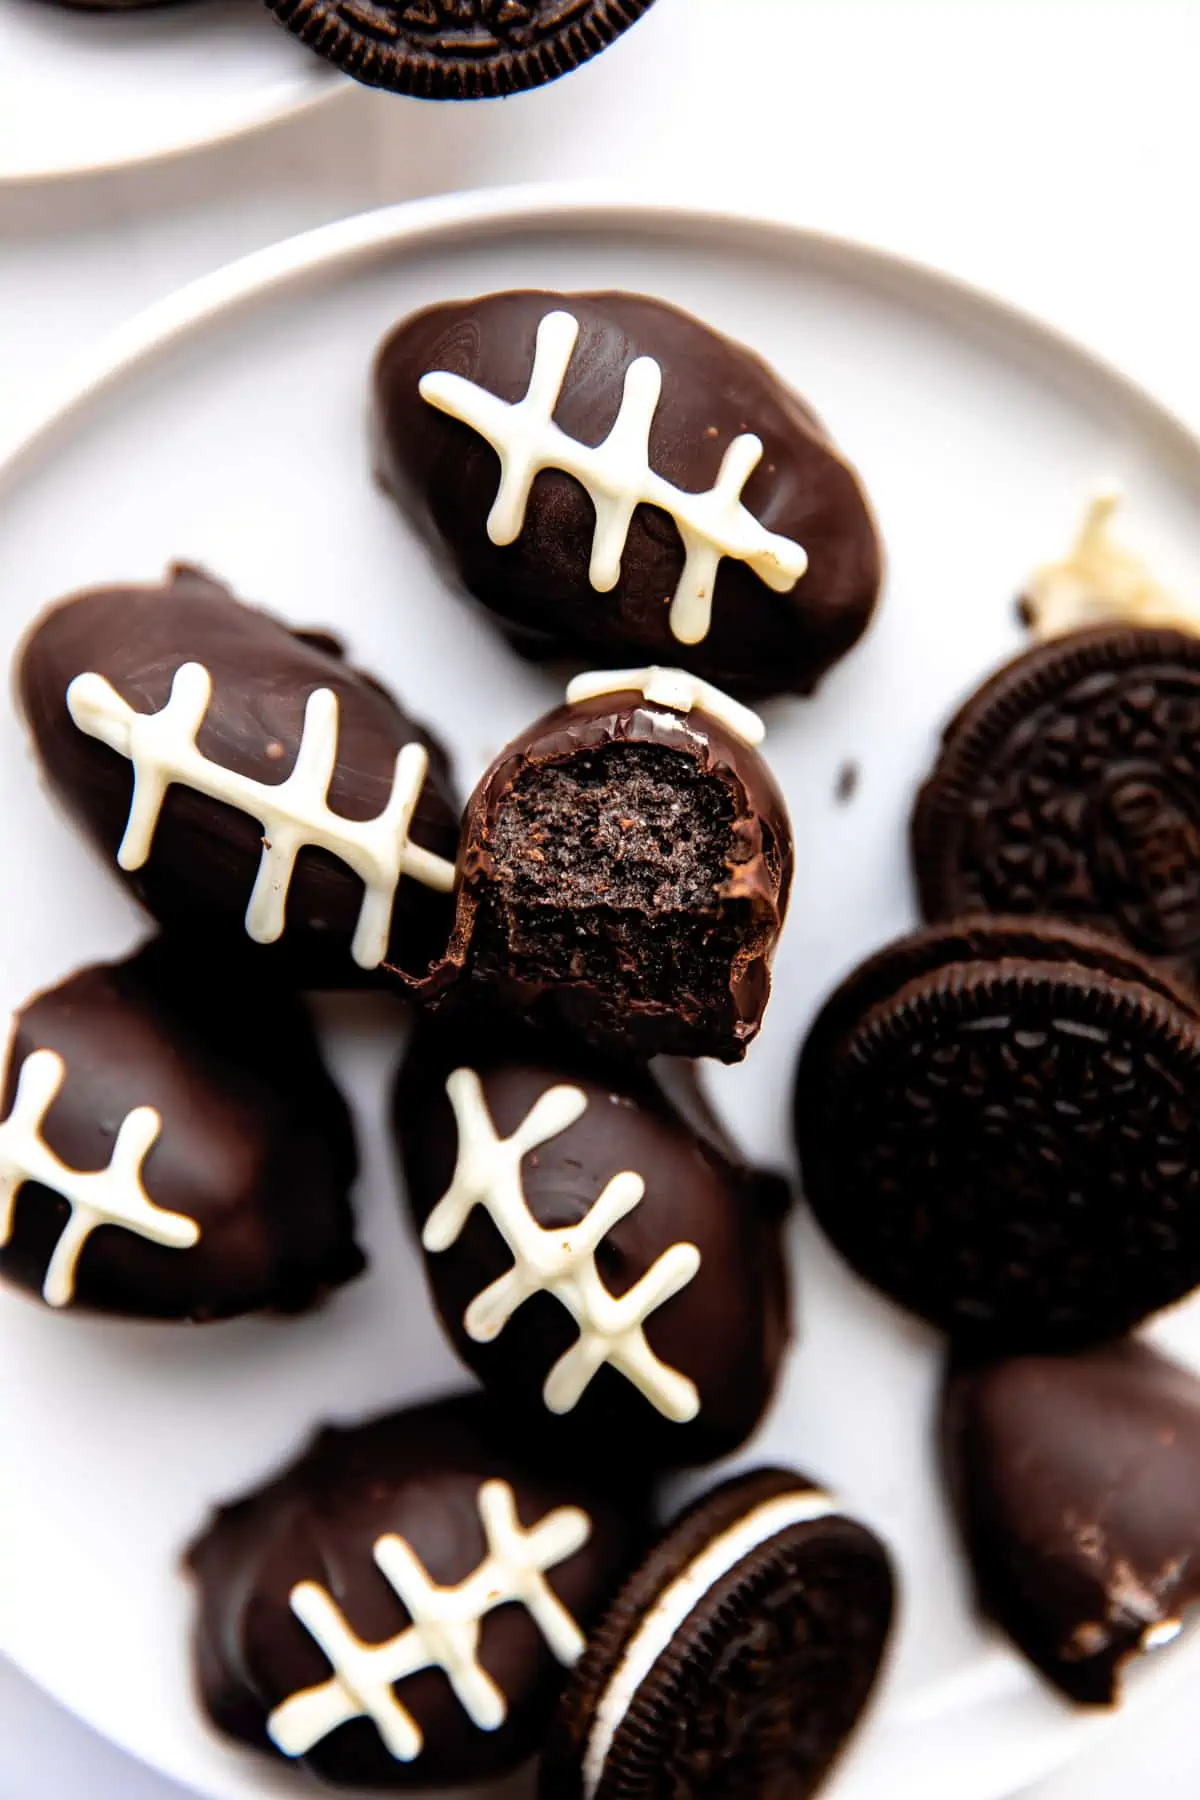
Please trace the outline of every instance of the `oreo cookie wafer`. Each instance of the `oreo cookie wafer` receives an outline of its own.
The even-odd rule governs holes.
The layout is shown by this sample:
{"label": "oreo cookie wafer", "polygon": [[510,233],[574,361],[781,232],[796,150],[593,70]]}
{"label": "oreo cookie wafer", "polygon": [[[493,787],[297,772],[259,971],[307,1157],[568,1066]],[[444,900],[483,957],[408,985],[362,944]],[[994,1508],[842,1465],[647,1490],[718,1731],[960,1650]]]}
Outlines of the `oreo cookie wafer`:
{"label": "oreo cookie wafer", "polygon": [[868,961],[827,1004],[802,1054],[795,1098],[795,1127],[807,1198],[828,1237],[858,1273],[903,1306],[959,1337],[997,1352],[1065,1348],[1118,1336],[1200,1284],[1200,1025],[1183,988],[1161,969],[1121,945],[1046,920],[972,920],[917,934]]}
{"label": "oreo cookie wafer", "polygon": [[422,98],[440,100],[495,98],[539,86],[570,72],[609,45],[647,10],[654,0],[266,0],[269,7],[288,29],[335,65],[364,84]]}
{"label": "oreo cookie wafer", "polygon": [[591,1641],[562,1702],[543,1760],[541,1800],[801,1800],[815,1791],[853,1729],[875,1682],[891,1627],[894,1585],[887,1553],[868,1529],[841,1514],[837,1502],[794,1472],[765,1468],[734,1479],[707,1495],[678,1520],[627,1584]]}
{"label": "oreo cookie wafer", "polygon": [[939,759],[920,795],[912,823],[913,854],[923,913],[930,919],[945,919],[969,910],[1055,915],[1115,933],[1142,952],[1169,962],[1193,979],[1200,975],[1200,637],[1185,631],[1113,626],[1065,637],[1033,649],[997,673],[969,700],[947,729]]}

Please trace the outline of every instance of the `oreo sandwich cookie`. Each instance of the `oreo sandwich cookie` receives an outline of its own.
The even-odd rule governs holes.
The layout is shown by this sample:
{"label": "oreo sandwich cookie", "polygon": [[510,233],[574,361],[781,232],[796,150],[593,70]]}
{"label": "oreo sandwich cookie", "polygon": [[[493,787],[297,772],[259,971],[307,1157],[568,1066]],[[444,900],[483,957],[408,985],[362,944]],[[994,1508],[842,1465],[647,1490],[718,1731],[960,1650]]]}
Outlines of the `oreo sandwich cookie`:
{"label": "oreo sandwich cookie", "polygon": [[542,85],[568,73],[607,47],[653,5],[653,0],[265,0],[268,6],[288,29],[333,64],[366,85],[435,101],[495,98]]}
{"label": "oreo sandwich cookie", "polygon": [[1181,630],[1117,626],[1077,634],[1034,648],[995,675],[968,701],[946,731],[939,760],[919,795],[912,826],[913,855],[923,913],[932,920],[980,909],[1012,914],[1053,914],[1118,934],[1143,953],[1165,959],[1194,979],[1200,976],[1200,637]]}
{"label": "oreo sandwich cookie", "polygon": [[542,1760],[541,1800],[802,1800],[817,1788],[858,1721],[877,1677],[893,1618],[893,1578],[887,1552],[866,1527],[842,1515],[836,1501],[791,1471],[764,1469],[731,1480],[698,1502],[674,1524],[626,1586],[593,1637],[565,1693]]}
{"label": "oreo sandwich cookie", "polygon": [[1140,1655],[1159,1652],[1181,1634],[1184,1611],[1200,1599],[1200,1381],[1142,1344],[1127,1342],[1068,1357],[1024,1357],[951,1369],[942,1413],[944,1457],[953,1505],[973,1570],[979,1604],[1058,1690],[1080,1705],[1111,1705],[1119,1701],[1122,1670]]}
{"label": "oreo sandwich cookie", "polygon": [[1055,921],[978,918],[916,933],[866,962],[826,1004],[801,1055],[794,1105],[796,1137],[808,1201],[831,1242],[862,1277],[925,1320],[992,1351],[1062,1348],[1116,1337],[1200,1284],[1200,1024],[1181,983],[1130,948]]}

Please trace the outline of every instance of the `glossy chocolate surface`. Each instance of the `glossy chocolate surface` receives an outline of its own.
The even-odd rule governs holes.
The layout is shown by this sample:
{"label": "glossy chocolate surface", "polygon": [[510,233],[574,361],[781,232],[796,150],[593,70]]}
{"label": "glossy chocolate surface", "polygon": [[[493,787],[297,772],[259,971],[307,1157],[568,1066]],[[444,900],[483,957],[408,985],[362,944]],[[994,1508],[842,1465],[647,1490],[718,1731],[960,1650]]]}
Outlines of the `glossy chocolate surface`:
{"label": "glossy chocolate surface", "polygon": [[[78,1261],[73,1305],[80,1309],[164,1320],[208,1320],[261,1310],[300,1312],[363,1269],[348,1197],[358,1167],[347,1108],[323,1066],[306,1012],[288,991],[252,978],[243,964],[209,963],[159,939],[124,963],[91,966],[30,1000],[16,1016],[5,1085],[4,1117],[11,1111],[21,1068],[34,1051],[54,1051],[65,1066],[64,1081],[45,1118],[43,1141],[71,1170],[100,1170],[110,1163],[119,1126],[133,1109],[148,1106],[159,1112],[162,1128],[143,1165],[144,1189],[155,1206],[193,1219],[200,1237],[189,1249],[163,1245],[112,1224],[101,1225],[88,1237]],[[68,1202],[48,1188],[29,1181],[16,1192],[11,1240],[0,1252],[0,1274],[37,1295],[69,1216]]]}
{"label": "glossy chocolate surface", "polygon": [[[793,869],[792,835],[786,805],[761,754],[705,712],[682,714],[628,691],[562,707],[542,718],[507,746],[480,781],[465,810],[456,918],[448,959],[432,987],[461,999],[477,991],[537,1024],[566,1026],[594,1044],[622,1054],[710,1056],[739,1061],[759,1030],[770,993],[770,965],[787,908]],[[580,972],[551,966],[540,955],[536,936],[549,909],[514,899],[522,857],[545,860],[545,851],[532,840],[506,862],[496,852],[514,794],[548,774],[591,772],[604,757],[616,783],[626,752],[655,757],[662,788],[705,789],[720,811],[699,847],[719,871],[707,890],[677,905],[654,897],[639,906],[606,897],[601,868],[593,894],[577,909],[580,937],[627,931],[632,950],[644,958],[645,971],[618,986],[584,964]],[[636,813],[627,820],[616,802],[608,807],[606,827],[641,832],[648,823]],[[601,845],[601,858],[616,881],[626,863],[620,850]]]}
{"label": "glossy chocolate surface", "polygon": [[[439,1586],[456,1586],[479,1568],[487,1548],[478,1510],[479,1487],[490,1480],[511,1485],[521,1526],[528,1531],[558,1507],[582,1507],[591,1523],[585,1546],[546,1572],[550,1588],[585,1633],[608,1603],[640,1551],[642,1505],[528,1460],[515,1430],[482,1397],[470,1397],[385,1416],[355,1428],[324,1430],[297,1463],[241,1502],[220,1510],[187,1556],[200,1595],[194,1653],[203,1703],[222,1732],[269,1752],[266,1718],[285,1699],[330,1677],[330,1663],[290,1606],[291,1591],[300,1582],[317,1582],[332,1594],[354,1632],[368,1644],[384,1643],[407,1629],[411,1615],[373,1561],[373,1547],[384,1534],[399,1535]],[[373,1723],[363,1717],[341,1724],[302,1760],[309,1771],[340,1785],[418,1789],[496,1778],[537,1751],[567,1673],[548,1648],[525,1607],[508,1603],[483,1617],[478,1660],[505,1698],[508,1715],[496,1731],[476,1728],[440,1670],[426,1669],[397,1682],[394,1692],[424,1734],[423,1748],[412,1762],[393,1758]]]}
{"label": "glossy chocolate surface", "polygon": [[[445,753],[372,678],[346,663],[336,640],[324,633],[296,633],[269,614],[239,603],[227,589],[198,570],[176,567],[160,587],[123,586],[81,593],[58,604],[41,618],[25,640],[17,671],[18,694],[46,779],[73,818],[112,866],[129,818],[132,769],[125,757],[77,728],[67,707],[67,691],[75,676],[93,671],[105,677],[129,706],[146,714],[164,708],[180,666],[197,661],[210,673],[214,692],[196,742],[209,760],[262,783],[282,783],[295,763],[310,694],[329,688],[340,702],[337,759],[327,797],[332,811],[354,821],[375,818],[387,805],[398,751],[416,740],[431,756],[412,827],[412,841],[449,859],[454,857],[458,811]],[[263,849],[263,828],[251,814],[177,784],[167,794],[146,865],[122,877],[154,918],[191,941],[246,946],[245,916]],[[362,903],[363,883],[350,867],[321,848],[302,848],[288,892],[286,930],[278,944],[253,946],[255,955],[303,985],[351,985],[367,978],[348,953]],[[397,889],[388,960],[407,976],[421,975],[445,944],[452,902],[406,874]]]}
{"label": "glossy chocolate surface", "polygon": [[1200,1597],[1200,1381],[1142,1344],[1125,1342],[1072,1357],[1027,1357],[952,1370],[945,1401],[945,1453],[952,1492],[973,1567],[981,1605],[1062,1693],[1082,1704],[1109,1705],[1119,1698],[1122,1667],[1140,1652],[1170,1643],[1185,1609]]}
{"label": "glossy chocolate surface", "polygon": [[770,1398],[789,1335],[788,1283],[780,1234],[790,1195],[782,1178],[750,1167],[709,1112],[690,1065],[674,1064],[643,1069],[606,1061],[565,1040],[543,1037],[498,1019],[478,1016],[419,1026],[397,1083],[394,1119],[414,1220],[419,1231],[453,1180],[461,1137],[446,1089],[447,1076],[460,1067],[475,1071],[496,1133],[513,1134],[550,1089],[574,1086],[587,1101],[581,1116],[524,1156],[520,1180],[530,1215],[548,1232],[580,1224],[612,1178],[631,1170],[646,1183],[642,1201],[604,1235],[594,1263],[611,1295],[624,1295],[677,1243],[693,1244],[700,1252],[699,1269],[688,1283],[646,1317],[644,1329],[651,1351],[698,1389],[699,1413],[688,1423],[669,1418],[612,1365],[601,1366],[572,1410],[556,1418],[542,1393],[553,1366],[580,1339],[580,1329],[561,1300],[543,1291],[524,1302],[492,1343],[474,1342],[464,1323],[471,1302],[514,1266],[514,1257],[485,1205],[477,1206],[453,1246],[425,1257],[434,1299],[455,1348],[501,1404],[520,1410],[554,1457],[620,1471],[712,1460],[731,1451],[751,1433]]}
{"label": "glossy chocolate surface", "polygon": [[[754,353],[659,299],[628,293],[563,294],[518,290],[434,307],[401,323],[381,347],[374,374],[376,462],[382,484],[424,531],[467,589],[496,615],[518,650],[535,657],[564,654],[578,662],[618,666],[651,661],[685,667],[722,687],[748,693],[809,692],[866,630],[879,594],[882,556],[875,525],[857,478],[806,404]],[[537,474],[523,530],[514,545],[493,544],[486,526],[499,484],[499,460],[483,436],[423,400],[418,383],[429,372],[450,371],[513,404],[527,393],[540,322],[553,311],[567,311],[579,321],[580,335],[554,417],[565,433],[591,447],[603,442],[617,418],[627,371],[636,358],[652,357],[663,371],[662,393],[650,436],[650,467],[678,488],[696,494],[714,486],[730,443],[747,432],[760,438],[765,452],[744,491],[745,506],[768,530],[801,544],[809,557],[808,571],[789,592],[773,592],[747,564],[726,559],[718,570],[709,633],[696,645],[683,644],[671,631],[667,613],[684,565],[679,529],[666,513],[641,504],[632,521],[617,587],[603,594],[589,580],[595,506],[575,477],[553,469]]]}

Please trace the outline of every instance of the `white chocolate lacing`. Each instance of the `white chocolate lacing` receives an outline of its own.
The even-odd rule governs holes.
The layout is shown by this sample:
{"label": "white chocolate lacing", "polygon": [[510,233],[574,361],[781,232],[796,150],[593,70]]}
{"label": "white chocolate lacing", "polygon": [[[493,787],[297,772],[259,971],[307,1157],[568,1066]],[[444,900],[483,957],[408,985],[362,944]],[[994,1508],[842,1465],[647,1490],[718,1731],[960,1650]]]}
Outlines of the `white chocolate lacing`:
{"label": "white chocolate lacing", "polygon": [[274,943],[284,932],[288,893],[299,853],[307,846],[319,847],[350,867],[363,883],[364,894],[352,947],[353,958],[362,968],[376,968],[386,957],[397,886],[405,874],[442,893],[454,889],[455,865],[410,841],[411,823],[428,773],[428,754],[421,743],[406,744],[397,755],[391,792],[384,811],[369,821],[353,821],[331,811],[327,798],[338,756],[339,702],[332,689],[318,689],[308,697],[301,739],[291,773],[279,784],[264,783],[213,763],[197,748],[196,739],[213,695],[210,672],[199,663],[186,663],[177,670],[166,706],[148,715],[132,709],[102,675],[90,672],[75,677],[67,692],[68,707],[76,727],[128,758],[134,768],[134,787],[130,813],[117,859],[120,867],[131,872],[147,863],[168,789],[177,783],[253,816],[262,827],[262,854],[246,915],[246,934],[257,943]]}
{"label": "white chocolate lacing", "polygon": [[28,1181],[45,1187],[68,1202],[71,1214],[56,1244],[43,1281],[42,1296],[51,1307],[64,1307],[74,1298],[77,1263],[89,1236],[100,1226],[117,1226],[164,1246],[183,1250],[196,1244],[201,1230],[194,1219],[156,1207],[146,1192],[141,1168],[161,1132],[161,1114],[146,1105],[129,1112],[120,1124],[107,1169],[83,1172],[70,1168],[56,1156],[43,1139],[44,1121],[63,1084],[67,1068],[58,1053],[42,1049],[28,1056],[22,1065],[11,1115],[0,1126],[0,1247],[8,1243],[14,1225],[16,1193]]}
{"label": "white chocolate lacing", "polygon": [[453,1182],[426,1221],[422,1244],[432,1255],[446,1251],[457,1241],[475,1207],[483,1205],[513,1255],[514,1267],[475,1298],[464,1317],[466,1332],[476,1343],[494,1342],[517,1310],[536,1293],[549,1293],[569,1312],[579,1328],[579,1338],[551,1369],[542,1394],[549,1411],[561,1415],[575,1408],[598,1371],[607,1363],[626,1377],[662,1415],[680,1424],[696,1417],[701,1403],[694,1383],[657,1357],[645,1337],[646,1319],[694,1278],[702,1261],[697,1247],[680,1242],[665,1250],[629,1292],[614,1298],[596,1267],[596,1252],[609,1231],[644,1200],[645,1182],[631,1170],[614,1175],[580,1223],[557,1231],[541,1228],[528,1207],[521,1174],[524,1156],[564,1131],[586,1111],[587,1097],[577,1087],[559,1086],[545,1092],[512,1135],[502,1139],[496,1131],[478,1074],[460,1067],[446,1083],[458,1127],[458,1157]]}
{"label": "white chocolate lacing", "polygon": [[741,495],[764,453],[761,439],[747,432],[729,443],[714,488],[702,493],[686,492],[656,473],[650,465],[650,437],[662,393],[663,375],[660,363],[649,357],[636,358],[626,373],[621,408],[609,436],[597,447],[586,446],[563,431],[553,419],[581,329],[575,316],[557,310],[541,319],[528,391],[521,401],[510,405],[468,379],[446,371],[430,371],[419,382],[425,402],[471,427],[493,447],[501,463],[501,483],[486,526],[491,540],[499,546],[515,543],[523,529],[533,484],[541,471],[554,468],[575,477],[587,492],[596,512],[590,571],[591,586],[600,593],[613,591],[620,578],[622,559],[635,511],[645,503],[671,516],[683,542],[686,562],[670,606],[669,625],[674,638],[687,645],[703,641],[711,627],[714,590],[720,564],[726,558],[743,562],[774,592],[789,592],[807,571],[808,556],[799,543],[769,531],[745,506]]}
{"label": "white chocolate lacing", "polygon": [[586,1544],[592,1531],[589,1515],[577,1507],[559,1507],[527,1532],[521,1528],[510,1484],[495,1479],[480,1486],[477,1505],[487,1544],[486,1559],[459,1586],[436,1586],[405,1539],[389,1533],[372,1546],[375,1563],[410,1615],[411,1625],[388,1642],[368,1646],[353,1632],[333,1597],[316,1582],[301,1582],[290,1593],[290,1607],[323,1650],[334,1672],[326,1682],[290,1696],[268,1716],[267,1731],[284,1755],[301,1757],[339,1726],[357,1717],[371,1718],[393,1759],[412,1763],[424,1749],[421,1728],[393,1691],[395,1684],[425,1668],[441,1668],[472,1723],[483,1732],[499,1729],[507,1715],[507,1699],[478,1660],[482,1620],[496,1608],[515,1603],[526,1608],[558,1662],[570,1667],[585,1647],[582,1631],[548,1584],[545,1572],[569,1559]]}

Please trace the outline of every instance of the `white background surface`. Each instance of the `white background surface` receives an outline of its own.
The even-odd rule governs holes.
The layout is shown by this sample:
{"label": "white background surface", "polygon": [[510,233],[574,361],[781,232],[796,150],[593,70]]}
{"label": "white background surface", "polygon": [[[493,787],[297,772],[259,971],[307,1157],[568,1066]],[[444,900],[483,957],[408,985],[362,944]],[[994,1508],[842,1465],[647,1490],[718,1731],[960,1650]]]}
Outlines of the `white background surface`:
{"label": "white background surface", "polygon": [[343,79],[277,24],[264,7],[237,0],[192,0],[185,6],[129,11],[121,17],[18,0],[0,0],[0,182],[81,170],[97,171],[191,150],[257,125],[281,120],[322,102]]}
{"label": "white background surface", "polygon": [[[647,21],[600,61],[558,88],[496,106],[438,110],[351,92],[308,120],[161,170],[0,193],[0,421],[7,432],[62,378],[64,365],[137,307],[233,256],[309,225],[388,200],[445,188],[579,175],[789,214],[809,223],[863,235],[955,269],[1042,313],[1115,358],[1200,426],[1200,359],[1192,347],[1200,303],[1200,267],[1192,226],[1200,124],[1194,97],[1200,58],[1200,7],[1195,0],[661,0]],[[0,1800],[167,1800],[173,1791],[86,1735],[15,1676],[0,1671]],[[1040,1790],[1035,1800],[1119,1800],[1135,1782],[1152,1782],[1163,1800],[1196,1794],[1200,1755],[1186,1698],[1150,1723],[1108,1739],[1097,1756]]]}

